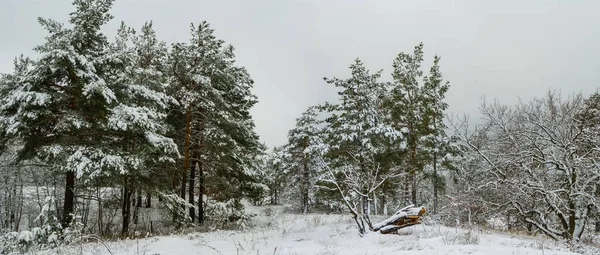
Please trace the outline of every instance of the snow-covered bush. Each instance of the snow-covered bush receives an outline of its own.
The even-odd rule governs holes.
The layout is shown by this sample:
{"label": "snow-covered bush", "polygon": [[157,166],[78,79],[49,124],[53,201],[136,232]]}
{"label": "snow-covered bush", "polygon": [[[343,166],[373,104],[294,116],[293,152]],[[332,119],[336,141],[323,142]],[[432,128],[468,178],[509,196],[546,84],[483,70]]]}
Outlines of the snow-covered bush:
{"label": "snow-covered bush", "polygon": [[187,209],[189,206],[193,206],[176,194],[169,194],[158,192],[159,197],[163,199],[163,204],[173,216],[175,216],[178,221],[177,223],[180,225],[183,225],[190,222],[191,220],[188,213]]}
{"label": "snow-covered bush", "polygon": [[449,232],[451,231],[446,232],[442,235],[442,239],[444,243],[444,244],[449,245],[467,245],[478,244],[480,239],[478,234],[472,229],[471,229],[464,231],[459,231],[458,229],[454,232]]}
{"label": "snow-covered bush", "polygon": [[1,237],[0,238],[1,247],[2,251],[0,253],[5,254],[15,252],[27,252],[33,247],[40,249],[55,247],[62,242],[68,243],[68,229],[63,230],[58,219],[55,204],[55,198],[50,196],[45,198],[45,200],[40,213],[34,221],[40,223],[40,227],[35,227],[30,230],[24,230],[20,232],[10,232]]}
{"label": "snow-covered bush", "polygon": [[39,221],[41,227],[32,229],[32,230],[36,237],[36,241],[41,244],[47,245],[51,247],[56,245],[59,236],[62,232],[62,228],[60,222],[58,218],[58,214],[57,210],[55,206],[56,202],[54,197],[50,196],[46,198],[44,204],[40,213],[34,221]]}
{"label": "snow-covered bush", "polygon": [[506,230],[508,229],[508,225],[507,222],[499,217],[492,217],[486,221],[488,227],[490,227],[494,229],[502,230]]}
{"label": "snow-covered bush", "polygon": [[224,229],[237,228],[246,229],[250,216],[245,214],[243,206],[237,201],[233,199],[223,202],[211,201],[206,204],[205,213],[207,221],[205,224],[208,224],[211,229]]}

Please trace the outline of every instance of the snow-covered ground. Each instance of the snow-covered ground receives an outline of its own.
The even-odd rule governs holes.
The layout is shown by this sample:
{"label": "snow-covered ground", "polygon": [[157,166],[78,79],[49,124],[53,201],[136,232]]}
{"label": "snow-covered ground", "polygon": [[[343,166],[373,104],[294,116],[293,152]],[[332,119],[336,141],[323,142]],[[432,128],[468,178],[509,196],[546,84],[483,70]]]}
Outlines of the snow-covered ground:
{"label": "snow-covered ground", "polygon": [[[543,237],[535,237],[519,236],[489,231],[452,228],[442,226],[418,225],[401,230],[399,235],[384,235],[377,233],[370,233],[360,238],[353,223],[348,215],[321,215],[315,214],[305,215],[283,214],[279,208],[262,207],[254,209],[257,214],[248,230],[242,231],[223,231],[154,237],[116,242],[90,243],[79,246],[64,247],[43,252],[42,254],[176,254],[182,255],[193,254],[279,254],[283,255],[318,254],[425,254],[429,255],[442,254],[478,254],[493,255],[516,254],[538,254],[542,255],[561,254],[576,254],[569,251],[567,246]],[[585,254],[598,254],[590,247]],[[272,213],[264,213],[269,209]]]}

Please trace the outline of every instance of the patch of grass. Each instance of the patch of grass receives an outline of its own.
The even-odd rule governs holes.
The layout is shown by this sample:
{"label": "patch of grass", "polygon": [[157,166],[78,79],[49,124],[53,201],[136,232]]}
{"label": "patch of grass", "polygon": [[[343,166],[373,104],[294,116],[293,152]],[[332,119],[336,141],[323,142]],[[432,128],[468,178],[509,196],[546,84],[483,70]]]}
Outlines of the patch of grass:
{"label": "patch of grass", "polygon": [[478,244],[480,240],[479,236],[473,229],[469,229],[465,231],[459,230],[458,229],[454,232],[448,231],[444,233],[441,235],[443,243],[446,245],[474,245]]}

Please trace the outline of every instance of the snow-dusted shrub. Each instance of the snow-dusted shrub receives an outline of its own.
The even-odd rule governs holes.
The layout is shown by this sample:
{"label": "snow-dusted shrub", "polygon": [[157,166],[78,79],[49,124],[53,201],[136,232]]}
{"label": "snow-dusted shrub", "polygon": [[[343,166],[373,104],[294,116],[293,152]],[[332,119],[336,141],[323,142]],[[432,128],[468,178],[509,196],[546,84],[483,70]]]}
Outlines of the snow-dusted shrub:
{"label": "snow-dusted shrub", "polygon": [[189,204],[189,202],[185,200],[178,195],[173,193],[169,194],[158,192],[159,197],[163,199],[163,204],[172,216],[173,214],[179,222],[176,223],[183,225],[191,222],[191,218],[190,218],[188,213],[187,208],[196,206]]}
{"label": "snow-dusted shrub", "polygon": [[499,230],[506,230],[508,229],[508,225],[506,221],[499,217],[493,217],[487,220],[486,221],[488,227]]}
{"label": "snow-dusted shrub", "polygon": [[204,223],[209,224],[209,228],[216,229],[221,229],[240,228],[245,229],[248,223],[250,216],[245,214],[243,206],[237,201],[233,199],[231,199],[225,202],[211,201],[206,203],[205,214],[207,221]]}
{"label": "snow-dusted shrub", "polygon": [[62,227],[58,218],[58,214],[57,210],[55,206],[55,198],[51,196],[46,197],[44,204],[40,213],[35,220],[41,223],[39,228],[33,228],[32,230],[36,237],[36,242],[39,244],[52,247],[56,245],[60,235],[62,234]]}
{"label": "snow-dusted shrub", "polygon": [[78,216],[74,216],[72,221],[69,227],[63,230],[62,235],[61,237],[63,242],[66,244],[71,244],[81,240],[83,228],[84,228],[84,224],[81,221],[81,217],[77,215]]}
{"label": "snow-dusted shrub", "polygon": [[0,238],[0,245],[2,250],[0,252],[2,254],[8,254],[13,252],[20,251],[22,252],[28,250],[22,248],[28,248],[28,246],[26,247],[21,247],[21,243],[19,239],[20,233],[18,232],[8,232]]}
{"label": "snow-dusted shrub", "polygon": [[459,231],[458,229],[454,232],[449,231],[442,234],[442,239],[445,245],[467,245],[478,244],[480,239],[479,240],[479,236],[474,230],[470,229],[466,231]]}
{"label": "snow-dusted shrub", "polygon": [[10,232],[0,237],[0,253],[4,254],[17,252],[22,253],[27,252],[33,249],[44,249],[56,247],[62,244],[71,244],[78,240],[81,235],[83,227],[80,216],[74,216],[71,225],[67,228],[63,229],[58,218],[58,213],[55,204],[55,198],[50,196],[46,198],[40,214],[35,218],[35,222],[40,222],[40,227],[35,227],[30,230],[24,230],[20,232]]}
{"label": "snow-dusted shrub", "polygon": [[55,197],[47,197],[45,200],[41,211],[34,221],[40,223],[40,227],[35,227],[30,230],[24,230],[20,232],[9,232],[0,238],[0,243],[2,243],[2,253],[19,252],[24,252],[28,251],[34,246],[41,249],[53,247],[57,246],[60,239],[62,239],[62,228],[58,219],[55,204]]}

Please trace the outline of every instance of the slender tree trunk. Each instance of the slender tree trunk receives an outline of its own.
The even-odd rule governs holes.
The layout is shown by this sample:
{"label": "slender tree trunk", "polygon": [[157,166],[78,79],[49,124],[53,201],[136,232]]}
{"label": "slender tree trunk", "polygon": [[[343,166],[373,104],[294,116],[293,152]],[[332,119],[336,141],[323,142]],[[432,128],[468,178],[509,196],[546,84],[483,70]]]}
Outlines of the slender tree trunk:
{"label": "slender tree trunk", "polygon": [[413,145],[413,147],[411,151],[411,155],[412,169],[410,173],[410,180],[412,184],[411,196],[412,204],[417,205],[417,192],[416,173],[417,168],[416,159],[416,145]]}
{"label": "slender tree trunk", "polygon": [[569,214],[569,227],[568,231],[569,235],[569,238],[573,238],[575,233],[576,223],[576,213],[575,202],[571,199],[570,199],[568,204],[569,204],[570,213]]}
{"label": "slender tree trunk", "polygon": [[[438,185],[437,166],[437,149],[436,151],[437,145],[434,145],[433,165],[433,183],[434,199],[433,214],[437,214],[438,204]],[[435,126],[435,118],[434,120],[434,128]]]}
{"label": "slender tree trunk", "polygon": [[145,206],[147,208],[151,208],[152,197],[150,193],[148,192],[147,194]]}
{"label": "slender tree trunk", "polygon": [[129,228],[130,219],[131,205],[131,195],[132,193],[130,187],[129,181],[127,177],[125,177],[123,192],[122,215],[122,228],[121,235],[123,236],[127,236]]}
{"label": "slender tree trunk", "polygon": [[377,196],[376,194],[373,194],[374,202],[373,207],[374,211],[374,215],[378,215],[379,211],[378,213],[378,205],[379,207]]}
{"label": "slender tree trunk", "polygon": [[137,191],[136,202],[136,207],[142,207],[142,194],[140,190]]}
{"label": "slender tree trunk", "polygon": [[198,166],[199,186],[199,193],[198,210],[199,208],[198,215],[198,220],[199,224],[203,224],[204,222],[204,203],[203,199],[205,192],[205,177],[203,165],[203,161],[201,159],[199,154],[198,157]]}
{"label": "slender tree trunk", "polygon": [[66,176],[66,180],[64,200],[63,209],[63,216],[62,225],[64,229],[69,226],[73,218],[74,206],[74,191],[75,179],[75,175],[74,171],[67,171]]}
{"label": "slender tree trunk", "polygon": [[136,197],[135,206],[133,217],[133,223],[137,225],[139,221],[139,211],[142,206],[142,198],[141,191],[138,190],[136,193]]}
{"label": "slender tree trunk", "polygon": [[302,198],[302,213],[306,214],[307,212],[308,214],[309,200],[309,193],[310,175],[308,165],[308,160],[306,156],[305,155],[303,162],[303,177]]}
{"label": "slender tree trunk", "polygon": [[99,185],[97,185],[96,190],[96,195],[98,199],[98,219],[97,217],[98,223],[98,233],[100,233],[101,237],[104,233],[103,232],[103,209],[101,191]]}
{"label": "slender tree trunk", "polygon": [[[438,204],[438,186],[437,165],[437,125],[436,121],[437,117],[437,113],[433,118],[434,136],[434,141],[433,148],[434,146],[433,157],[433,184],[434,198],[433,215],[437,214]],[[438,103],[434,100],[435,106]]]}
{"label": "slender tree trunk", "polygon": [[181,198],[185,200],[186,190],[186,184],[187,169],[189,168],[190,158],[190,144],[191,128],[192,112],[192,108],[190,104],[187,109],[186,116],[184,146],[184,154],[182,174],[181,187],[180,194]]}
{"label": "slender tree trunk", "polygon": [[[196,168],[197,160],[193,155],[192,158],[191,166],[190,171],[189,181],[188,198],[188,202],[192,205],[194,204],[194,192],[195,182]],[[189,209],[189,214],[192,223],[195,222],[195,218],[196,213],[195,212],[195,208],[192,206]]]}
{"label": "slender tree trunk", "polygon": [[205,178],[202,158],[204,147],[205,119],[205,113],[204,108],[200,108],[200,116],[201,120],[200,125],[200,129],[198,143],[196,147],[198,149],[194,153],[194,164],[198,169],[198,180],[199,184],[198,201],[198,222],[201,226],[204,222],[204,203],[203,199],[205,192]]}
{"label": "slender tree trunk", "polygon": [[[362,196],[362,214],[364,215],[368,215],[369,213],[369,204],[368,206],[369,201],[368,200],[368,196]],[[367,194],[369,193],[364,193]]]}
{"label": "slender tree trunk", "polygon": [[271,203],[273,205],[277,205],[278,203],[278,197],[279,183],[276,181],[275,180],[274,186],[275,188],[273,189]]}
{"label": "slender tree trunk", "polygon": [[387,205],[387,201],[385,193],[384,193],[382,197],[381,196],[382,203],[381,201],[382,207],[382,211],[383,215],[388,215]]}

